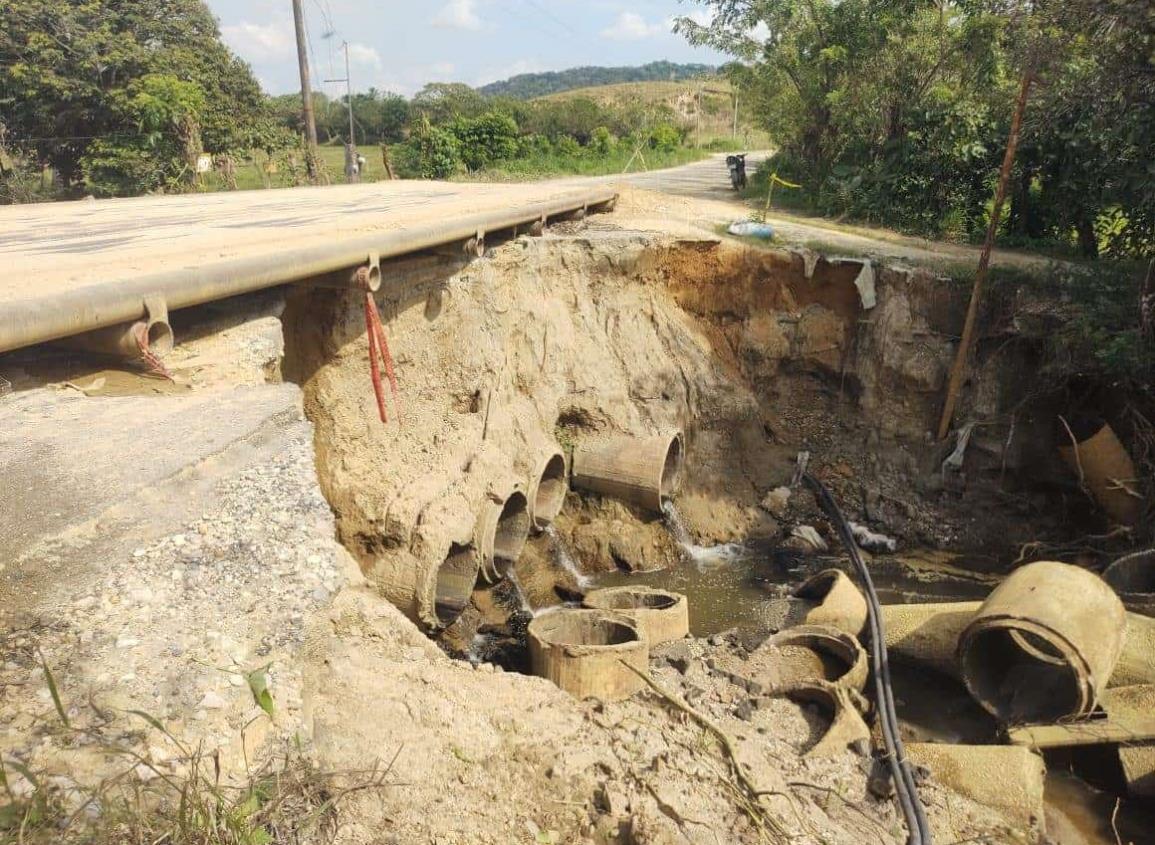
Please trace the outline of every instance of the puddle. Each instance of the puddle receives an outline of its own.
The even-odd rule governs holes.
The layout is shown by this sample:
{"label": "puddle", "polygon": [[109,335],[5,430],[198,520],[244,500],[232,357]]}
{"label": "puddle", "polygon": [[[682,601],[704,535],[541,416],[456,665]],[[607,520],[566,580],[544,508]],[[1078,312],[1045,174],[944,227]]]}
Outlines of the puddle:
{"label": "puddle", "polygon": [[[805,554],[767,544],[729,545],[702,547],[683,541],[686,559],[681,565],[660,571],[633,573],[616,572],[594,576],[596,587],[647,585],[689,595],[690,632],[695,636],[704,637],[735,628],[760,629],[782,623],[786,609],[783,599],[802,581],[823,569],[838,568],[851,573],[850,564],[837,556]],[[984,598],[993,586],[989,580],[963,572],[957,565],[944,564],[935,553],[918,553],[874,558],[870,566],[881,603],[923,603],[972,600]]]}

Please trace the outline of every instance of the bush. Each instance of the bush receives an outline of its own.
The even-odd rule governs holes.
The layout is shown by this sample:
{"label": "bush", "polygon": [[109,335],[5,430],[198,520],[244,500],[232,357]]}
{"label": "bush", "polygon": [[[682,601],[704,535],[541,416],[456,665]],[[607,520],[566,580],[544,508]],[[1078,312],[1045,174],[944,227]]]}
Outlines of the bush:
{"label": "bush", "polygon": [[682,134],[677,127],[667,123],[662,123],[653,127],[649,134],[649,146],[653,149],[665,152],[671,152],[679,147],[683,141]]}
{"label": "bush", "polygon": [[510,116],[494,112],[490,112],[471,119],[459,118],[451,124],[450,130],[459,142],[460,157],[469,169],[478,170],[496,162],[512,158],[517,154],[519,130],[516,122]]}
{"label": "bush", "polygon": [[591,152],[603,156],[608,155],[614,151],[617,145],[617,140],[607,127],[603,126],[599,126],[593,132],[588,146]]}
{"label": "bush", "polygon": [[554,150],[559,156],[576,157],[582,155],[583,149],[576,139],[570,136],[566,135],[558,138],[554,143]]}
{"label": "bush", "polygon": [[459,171],[462,165],[459,141],[453,133],[447,130],[431,126],[427,120],[423,120],[408,142],[398,148],[397,164],[402,176],[429,179],[447,179]]}

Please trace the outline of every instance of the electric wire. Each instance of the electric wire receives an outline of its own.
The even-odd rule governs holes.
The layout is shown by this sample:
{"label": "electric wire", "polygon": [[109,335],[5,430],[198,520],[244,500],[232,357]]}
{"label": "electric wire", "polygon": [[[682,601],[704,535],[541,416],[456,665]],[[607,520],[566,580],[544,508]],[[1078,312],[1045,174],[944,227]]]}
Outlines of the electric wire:
{"label": "electric wire", "polygon": [[932,835],[922,802],[905,754],[894,703],[893,690],[880,606],[874,584],[845,517],[829,490],[815,477],[804,471],[800,478],[812,491],[819,506],[832,521],[862,583],[867,600],[870,631],[870,644],[877,702],[887,761],[908,831],[908,845],[932,845]]}

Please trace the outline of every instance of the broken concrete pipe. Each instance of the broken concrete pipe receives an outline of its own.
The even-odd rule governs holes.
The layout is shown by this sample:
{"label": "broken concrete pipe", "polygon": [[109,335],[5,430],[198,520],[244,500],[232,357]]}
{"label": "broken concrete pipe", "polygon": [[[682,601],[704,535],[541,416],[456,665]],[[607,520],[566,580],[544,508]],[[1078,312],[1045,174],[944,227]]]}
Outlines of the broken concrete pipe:
{"label": "broken concrete pipe", "polygon": [[[1120,743],[1118,754],[1128,786],[1128,793],[1133,796],[1155,797],[1155,738],[1148,733],[1144,740],[1137,732],[1135,738]],[[1147,684],[1115,688],[1107,691],[1104,696],[1104,707],[1110,719],[1116,722],[1133,723],[1143,720],[1148,722],[1155,721],[1155,685]]]}
{"label": "broken concrete pipe", "polygon": [[[957,659],[959,637],[983,604],[975,601],[968,602],[892,605],[881,605],[881,617],[884,624],[887,648],[891,656],[920,665],[961,680]],[[1128,612],[1122,652],[1108,681],[1108,687],[1119,687],[1138,684],[1155,684],[1155,619]]]}
{"label": "broken concrete pipe", "polygon": [[768,679],[772,689],[782,693],[820,680],[849,690],[862,691],[866,685],[869,669],[866,653],[856,637],[838,629],[820,625],[800,625],[785,630],[771,637],[765,644],[778,652],[778,659],[772,664],[775,677]]}
{"label": "broken concrete pipe", "polygon": [[628,667],[633,667],[644,674],[648,672],[649,644],[635,623],[624,615],[605,610],[564,608],[536,617],[527,628],[532,671],[579,699],[593,697],[605,700],[625,699],[646,685],[643,679]]}
{"label": "broken concrete pipe", "polygon": [[561,512],[568,489],[566,460],[562,452],[555,445],[541,451],[539,459],[530,470],[527,497],[532,525],[536,531],[542,531],[549,527]]}
{"label": "broken concrete pipe", "polygon": [[1057,562],[1043,561],[1026,565],[1012,572],[983,603],[959,636],[958,661],[964,683],[977,702],[1004,723],[1045,722],[1073,716],[1086,716],[1095,709],[1120,656],[1128,617],[1121,601],[1100,577],[1079,567]]}
{"label": "broken concrete pipe", "polygon": [[572,486],[637,505],[655,513],[661,513],[665,501],[673,497],[680,485],[684,458],[684,443],[681,431],[641,437],[626,436],[582,443],[573,451]]}
{"label": "broken concrete pipe", "polygon": [[1140,604],[1149,605],[1155,601],[1155,548],[1123,556],[1107,567],[1103,574],[1103,578],[1127,604]]}
{"label": "broken concrete pipe", "polygon": [[1131,457],[1109,424],[1097,418],[1075,418],[1068,424],[1062,420],[1062,435],[1067,441],[1058,449],[1061,456],[1102,509],[1114,520],[1126,526],[1136,525],[1144,502],[1137,492],[1137,472]]}
{"label": "broken concrete pipe", "polygon": [[906,755],[912,763],[929,771],[936,781],[984,806],[991,807],[1000,813],[1019,830],[1041,833],[1044,822],[1044,790],[1046,767],[1042,757],[1025,747],[998,745],[962,745],[931,743],[906,743]]}
{"label": "broken concrete pipe", "polygon": [[583,600],[584,607],[617,612],[633,620],[651,647],[688,636],[689,630],[688,600],[685,595],[650,587],[623,586],[596,590],[586,594]]}
{"label": "broken concrete pipe", "polygon": [[167,318],[141,320],[96,330],[67,338],[61,342],[69,347],[138,362],[146,351],[160,359],[172,351],[174,344],[174,334]]}
{"label": "broken concrete pipe", "polygon": [[802,624],[830,626],[856,637],[860,635],[866,626],[868,610],[866,600],[859,589],[843,571],[829,568],[816,574],[793,591],[793,597],[802,601],[803,605],[799,615]]}
{"label": "broken concrete pipe", "polygon": [[851,746],[869,747],[871,739],[870,730],[852,700],[852,693],[845,688],[825,681],[816,681],[791,688],[783,693],[789,699],[798,703],[817,706],[830,721],[830,725],[820,739],[804,753],[806,758],[840,757]]}
{"label": "broken concrete pipe", "polygon": [[506,488],[501,492],[489,491],[482,502],[475,527],[474,542],[479,561],[480,577],[487,583],[496,583],[505,578],[509,569],[522,553],[528,539],[531,521],[526,494],[516,487]]}

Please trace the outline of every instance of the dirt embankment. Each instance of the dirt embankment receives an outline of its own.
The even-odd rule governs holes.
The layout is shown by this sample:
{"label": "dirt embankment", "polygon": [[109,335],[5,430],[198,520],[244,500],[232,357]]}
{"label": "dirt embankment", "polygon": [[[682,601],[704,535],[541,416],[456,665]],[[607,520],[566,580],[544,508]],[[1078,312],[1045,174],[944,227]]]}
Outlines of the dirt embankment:
{"label": "dirt embankment", "polygon": [[[925,440],[948,363],[957,303],[937,278],[921,272],[829,262],[801,253],[752,251],[727,243],[626,231],[601,221],[539,239],[519,238],[469,266],[451,259],[422,259],[387,268],[379,302],[401,381],[401,413],[382,426],[370,387],[364,317],[358,298],[304,288],[289,294],[284,314],[285,376],[300,385],[313,432],[316,478],[300,479],[301,450],[282,452],[285,470],[241,479],[261,497],[316,500],[316,481],[333,511],[337,536],[359,564],[368,585],[349,587],[328,549],[320,578],[299,529],[325,534],[328,522],[297,526],[291,508],[253,509],[238,491],[223,516],[213,511],[138,555],[141,586],[133,593],[130,565],[117,565],[102,592],[74,596],[71,609],[41,608],[73,637],[79,616],[99,604],[102,638],[92,649],[109,669],[130,685],[125,709],[155,692],[177,718],[182,737],[227,747],[230,733],[257,717],[241,672],[274,655],[273,696],[291,695],[263,753],[299,732],[323,769],[349,772],[392,762],[388,788],[357,794],[343,812],[340,842],[468,843],[547,842],[695,843],[785,841],[776,826],[805,841],[898,842],[904,838],[890,802],[867,795],[867,760],[850,752],[826,761],[802,757],[820,733],[820,716],[782,700],[769,701],[710,662],[743,659],[747,642],[681,642],[654,665],[656,677],[724,727],[762,795],[750,795],[709,736],[680,712],[647,695],[616,705],[574,702],[547,682],[448,657],[425,636],[449,622],[438,610],[445,576],[476,550],[478,510],[528,480],[543,451],[607,435],[681,429],[687,437],[687,484],[677,503],[693,538],[705,544],[782,536],[765,494],[789,479],[797,451],[807,449],[856,517],[917,543],[987,542],[999,511],[978,485],[952,489],[941,481],[942,449]],[[678,563],[678,550],[660,518],[620,504],[571,493],[555,527],[586,571],[657,568]],[[532,607],[556,604],[579,588],[542,537],[533,539],[514,569]],[[1003,820],[944,790],[930,786],[931,816],[948,842],[1003,829]],[[481,588],[444,637],[448,648],[466,652],[480,627],[507,624],[500,596]],[[244,619],[266,597],[292,630],[292,642],[250,640]],[[196,651],[198,672],[222,689],[177,691],[184,651]],[[62,663],[62,688],[81,702],[90,682],[81,660]],[[1004,403],[1002,366],[985,362],[978,396]],[[46,725],[53,704],[30,688],[22,712]],[[255,547],[238,545],[226,519],[261,537]],[[179,605],[180,638],[165,635],[165,609]],[[22,670],[36,665],[31,639],[19,639]],[[208,632],[197,630],[198,614],[222,620]],[[252,576],[253,565],[282,559],[287,563]],[[292,589],[273,589],[280,575],[294,580]],[[223,407],[245,397],[217,395]],[[1012,477],[1017,464],[998,452]]]}

